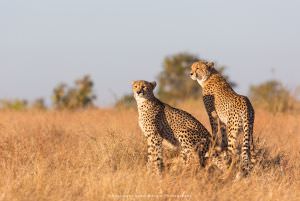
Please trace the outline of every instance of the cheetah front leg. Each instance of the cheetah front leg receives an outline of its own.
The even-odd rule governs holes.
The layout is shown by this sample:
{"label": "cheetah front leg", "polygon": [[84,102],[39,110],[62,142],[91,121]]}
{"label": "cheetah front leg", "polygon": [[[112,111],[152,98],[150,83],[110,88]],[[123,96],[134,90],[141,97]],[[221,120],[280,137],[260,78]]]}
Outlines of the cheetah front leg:
{"label": "cheetah front leg", "polygon": [[221,148],[222,150],[226,150],[228,147],[228,141],[227,137],[226,126],[223,122],[219,120],[220,129],[221,135]]}
{"label": "cheetah front leg", "polygon": [[208,114],[210,123],[212,130],[212,141],[213,145],[216,145],[218,142],[217,133],[218,135],[218,117],[216,111],[214,111]]}
{"label": "cheetah front leg", "polygon": [[147,167],[148,171],[160,174],[161,173],[163,168],[162,149],[162,141],[163,139],[157,134],[152,134],[147,137],[148,156]]}
{"label": "cheetah front leg", "polygon": [[206,95],[202,97],[204,98],[203,99],[204,103],[207,113],[208,114],[211,127],[212,133],[212,143],[214,146],[217,142],[218,124],[218,116],[216,111],[215,110],[214,101],[214,97],[210,95]]}

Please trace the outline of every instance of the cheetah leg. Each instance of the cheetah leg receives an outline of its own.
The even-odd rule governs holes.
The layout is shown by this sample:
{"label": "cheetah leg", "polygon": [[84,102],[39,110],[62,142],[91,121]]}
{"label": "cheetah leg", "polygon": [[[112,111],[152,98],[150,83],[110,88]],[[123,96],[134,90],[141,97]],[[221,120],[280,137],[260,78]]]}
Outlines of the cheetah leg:
{"label": "cheetah leg", "polygon": [[183,145],[181,148],[180,155],[180,157],[185,165],[187,165],[191,162],[193,150],[191,147]]}
{"label": "cheetah leg", "polygon": [[160,174],[162,171],[163,166],[162,151],[162,139],[159,135],[155,135],[149,135],[149,137],[147,137],[148,151],[148,160],[147,165],[148,171],[154,172]]}
{"label": "cheetah leg", "polygon": [[226,129],[226,125],[222,122],[220,120],[219,124],[220,122],[220,129],[222,141],[221,142],[221,148],[222,150],[226,150],[228,146],[228,142]]}
{"label": "cheetah leg", "polygon": [[206,162],[206,156],[205,158],[207,151],[208,153],[209,147],[209,143],[204,143],[202,144],[198,144],[196,148],[196,152],[198,153],[199,162],[201,167],[204,167]]}
{"label": "cheetah leg", "polygon": [[216,145],[216,144],[218,141],[217,135],[218,131],[218,117],[216,112],[214,111],[208,114],[211,127],[212,131],[212,138],[213,138],[212,140],[213,146]]}
{"label": "cheetah leg", "polygon": [[203,101],[208,115],[212,131],[212,136],[213,140],[212,143],[214,146],[217,141],[218,125],[218,116],[215,110],[214,99],[214,97],[210,95],[204,95],[203,97]]}

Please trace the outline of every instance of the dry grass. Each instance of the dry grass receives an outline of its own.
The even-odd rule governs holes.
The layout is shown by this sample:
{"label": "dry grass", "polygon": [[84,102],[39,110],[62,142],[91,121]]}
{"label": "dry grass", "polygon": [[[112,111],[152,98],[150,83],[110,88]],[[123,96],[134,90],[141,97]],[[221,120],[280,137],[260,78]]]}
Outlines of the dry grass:
{"label": "dry grass", "polygon": [[[281,200],[300,200],[300,115],[283,114],[273,115],[263,111],[256,111],[255,137],[260,137],[260,162],[255,168],[253,173],[250,177],[236,181],[232,179],[222,180],[220,176],[209,173],[205,170],[192,169],[188,171],[172,171],[166,170],[162,179],[147,175],[145,166],[146,160],[146,145],[137,123],[137,114],[135,110],[102,109],[77,112],[11,112],[7,111],[0,112],[0,200],[110,200]],[[183,103],[180,107],[192,113],[209,128],[207,117],[199,101]],[[166,150],[165,162],[168,163],[176,154]]]}

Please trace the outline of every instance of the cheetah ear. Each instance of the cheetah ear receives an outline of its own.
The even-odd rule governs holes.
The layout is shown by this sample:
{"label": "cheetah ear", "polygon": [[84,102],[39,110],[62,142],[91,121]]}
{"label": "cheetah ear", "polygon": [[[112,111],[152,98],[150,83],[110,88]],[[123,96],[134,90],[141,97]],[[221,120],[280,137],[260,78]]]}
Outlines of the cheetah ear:
{"label": "cheetah ear", "polygon": [[156,83],[154,80],[153,82],[149,83],[152,85],[153,89],[155,88],[157,84]]}
{"label": "cheetah ear", "polygon": [[211,68],[215,67],[214,66],[214,62],[207,62],[207,64],[206,65]]}

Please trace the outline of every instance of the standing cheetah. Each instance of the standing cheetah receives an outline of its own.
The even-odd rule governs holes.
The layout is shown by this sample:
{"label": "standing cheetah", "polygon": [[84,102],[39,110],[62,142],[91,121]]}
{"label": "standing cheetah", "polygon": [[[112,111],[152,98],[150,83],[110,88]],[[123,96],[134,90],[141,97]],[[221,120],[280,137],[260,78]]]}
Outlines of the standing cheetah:
{"label": "standing cheetah", "polygon": [[210,146],[211,138],[210,134],[204,126],[190,114],[184,111],[172,107],[162,102],[154,96],[153,91],[157,83],[140,80],[132,82],[132,89],[137,103],[139,118],[139,125],[144,134],[147,139],[148,149],[148,168],[161,172],[163,166],[162,155],[162,141],[165,140],[175,146],[180,148],[180,156],[186,164],[189,162],[194,151],[197,152],[201,166],[204,166],[205,162],[205,156]]}
{"label": "standing cheetah", "polygon": [[191,71],[190,75],[193,80],[196,80],[201,85],[203,94],[203,99],[209,118],[212,129],[212,133],[214,140],[216,140],[218,129],[218,121],[219,119],[220,127],[227,128],[228,135],[226,135],[226,129],[221,129],[222,140],[221,147],[225,149],[228,145],[228,150],[234,158],[237,152],[236,138],[240,130],[243,130],[244,134],[241,155],[242,153],[242,171],[246,173],[250,170],[251,153],[253,150],[253,134],[254,114],[254,110],[248,98],[238,94],[234,91],[225,79],[214,67],[214,63],[201,60],[200,61],[193,63],[191,67]]}

